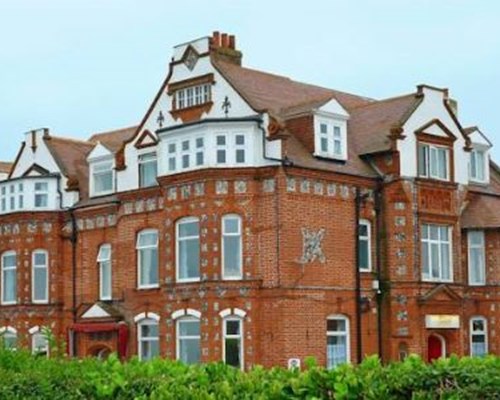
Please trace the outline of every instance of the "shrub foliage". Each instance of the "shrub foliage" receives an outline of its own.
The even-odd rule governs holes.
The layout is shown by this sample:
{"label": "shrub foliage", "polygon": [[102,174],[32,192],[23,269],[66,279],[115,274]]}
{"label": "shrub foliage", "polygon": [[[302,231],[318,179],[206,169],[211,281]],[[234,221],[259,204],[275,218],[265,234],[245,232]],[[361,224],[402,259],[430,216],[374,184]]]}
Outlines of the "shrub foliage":
{"label": "shrub foliage", "polygon": [[500,358],[491,356],[484,358],[451,358],[438,361],[430,365],[413,355],[403,362],[382,366],[376,357],[369,357],[359,366],[345,365],[330,371],[316,366],[313,360],[308,360],[303,371],[291,371],[280,368],[266,369],[258,366],[246,373],[219,363],[189,366],[173,361],[158,359],[148,362],[141,362],[135,359],[122,364],[114,355],[104,362],[94,359],[71,360],[59,357],[49,359],[33,356],[23,351],[0,350],[0,399],[51,399],[213,399],[377,399],[500,399]]}

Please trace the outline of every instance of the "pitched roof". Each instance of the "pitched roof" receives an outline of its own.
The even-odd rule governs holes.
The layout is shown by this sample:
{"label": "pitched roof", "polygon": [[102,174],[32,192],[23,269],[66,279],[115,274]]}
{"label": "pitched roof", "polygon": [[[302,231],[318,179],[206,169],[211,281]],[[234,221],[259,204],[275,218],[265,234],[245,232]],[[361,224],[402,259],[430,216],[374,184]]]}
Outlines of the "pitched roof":
{"label": "pitched roof", "polygon": [[500,197],[489,195],[475,193],[477,194],[472,195],[468,205],[461,217],[461,224],[462,228],[496,228],[500,227]]}
{"label": "pitched roof", "polygon": [[13,163],[7,162],[1,162],[0,160],[0,173],[10,173],[10,171],[13,165]]}
{"label": "pitched roof", "polygon": [[366,154],[388,150],[390,146],[390,142],[389,135],[392,128],[401,127],[422,100],[414,93],[405,95],[374,102],[367,105],[356,108],[351,111],[351,117],[348,122],[348,135],[352,136],[357,144],[359,154]]}
{"label": "pitched roof", "polygon": [[62,172],[70,180],[69,184],[77,182],[80,192],[80,197],[83,198],[87,197],[88,189],[88,168],[86,158],[95,144],[84,141],[54,136],[49,136],[44,139],[48,148]]}
{"label": "pitched roof", "polygon": [[114,153],[118,152],[122,148],[123,143],[131,139],[134,135],[138,127],[139,126],[130,126],[132,127],[123,128],[115,130],[97,133],[93,134],[88,141],[95,144],[99,142],[107,148]]}
{"label": "pitched roof", "polygon": [[304,105],[321,105],[334,98],[347,110],[375,101],[368,98],[291,80],[290,78],[246,68],[222,61],[213,59],[214,65],[223,75],[241,96],[257,111],[268,111],[278,116],[283,113],[288,113],[292,108]]}

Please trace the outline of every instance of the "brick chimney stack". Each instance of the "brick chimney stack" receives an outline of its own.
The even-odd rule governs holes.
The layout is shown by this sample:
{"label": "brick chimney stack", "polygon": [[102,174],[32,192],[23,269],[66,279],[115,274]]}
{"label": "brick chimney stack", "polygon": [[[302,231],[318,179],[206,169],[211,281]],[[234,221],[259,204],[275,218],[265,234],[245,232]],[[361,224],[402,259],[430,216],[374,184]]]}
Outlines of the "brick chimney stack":
{"label": "brick chimney stack", "polygon": [[242,53],[236,49],[236,40],[234,35],[230,35],[226,33],[221,33],[218,31],[214,31],[210,40],[210,51],[213,56],[217,59],[227,62],[235,64],[241,66],[242,57]]}

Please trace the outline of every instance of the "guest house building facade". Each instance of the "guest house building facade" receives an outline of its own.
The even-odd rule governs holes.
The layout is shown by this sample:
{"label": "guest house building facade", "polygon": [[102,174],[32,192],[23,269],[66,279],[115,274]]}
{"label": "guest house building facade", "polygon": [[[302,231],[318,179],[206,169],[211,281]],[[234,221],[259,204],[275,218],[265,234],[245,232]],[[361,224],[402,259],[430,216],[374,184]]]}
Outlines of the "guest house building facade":
{"label": "guest house building facade", "polygon": [[299,366],[308,355],[327,367],[361,360],[365,355],[378,354],[385,360],[398,360],[413,352],[429,360],[453,354],[466,355],[500,354],[500,340],[496,326],[500,319],[500,170],[489,158],[491,143],[478,127],[463,127],[449,91],[422,84],[407,95],[378,100],[293,81],[281,76],[245,68],[233,36],[217,33],[175,47],[165,80],[138,126],[91,135],[86,141],[60,137],[43,128],[27,132],[13,164],[0,164],[0,334],[6,347],[30,347],[35,352],[50,353],[47,331],[66,342],[69,355],[103,357],[114,351],[124,358],[135,356],[145,360],[157,356],[191,363],[222,361],[240,368],[262,365]]}

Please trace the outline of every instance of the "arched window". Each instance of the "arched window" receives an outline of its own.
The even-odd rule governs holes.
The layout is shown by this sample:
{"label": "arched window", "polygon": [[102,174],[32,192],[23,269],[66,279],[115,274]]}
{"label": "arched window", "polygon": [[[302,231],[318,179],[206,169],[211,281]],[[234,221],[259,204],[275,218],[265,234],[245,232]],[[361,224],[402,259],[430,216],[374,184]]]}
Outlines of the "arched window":
{"label": "arched window", "polygon": [[99,296],[100,300],[112,300],[112,272],[111,249],[111,244],[102,244],[99,249],[97,260],[99,267]]}
{"label": "arched window", "polygon": [[192,364],[199,363],[201,359],[201,342],[200,323],[200,319],[192,316],[185,316],[178,319],[176,324],[177,334],[176,358],[181,361],[187,364]]}
{"label": "arched window", "polygon": [[137,321],[137,326],[138,354],[141,361],[149,360],[155,357],[159,356],[159,321],[155,318],[145,318]]}
{"label": "arched window", "polygon": [[176,269],[178,281],[197,281],[200,277],[200,246],[199,223],[198,218],[188,217],[178,221],[176,225],[176,261],[177,267]]}
{"label": "arched window", "polygon": [[242,225],[240,216],[233,214],[229,214],[222,217],[222,246],[221,244],[222,252],[222,275],[223,279],[242,279]]}
{"label": "arched window", "polygon": [[49,273],[48,268],[49,264],[48,257],[48,252],[44,250],[35,250],[32,255],[32,303],[48,303],[49,299],[49,293],[48,289],[49,285]]}
{"label": "arched window", "polygon": [[327,318],[327,368],[333,368],[339,365],[350,362],[350,339],[349,322],[348,318],[342,315],[334,315]]}
{"label": "arched window", "polygon": [[157,288],[159,284],[158,263],[159,265],[158,254],[158,230],[148,229],[140,232],[137,237],[136,250],[137,248],[138,272],[138,289]]}
{"label": "arched window", "polygon": [[1,259],[1,303],[5,305],[10,304],[16,304],[17,300],[17,257],[15,251],[8,251],[3,253]]}
{"label": "arched window", "polygon": [[17,331],[15,328],[8,326],[9,327],[4,327],[0,328],[0,341],[6,349],[15,349],[17,345]]}
{"label": "arched window", "polygon": [[470,356],[483,356],[487,355],[488,351],[488,342],[487,325],[487,321],[485,317],[480,316],[470,318]]}

